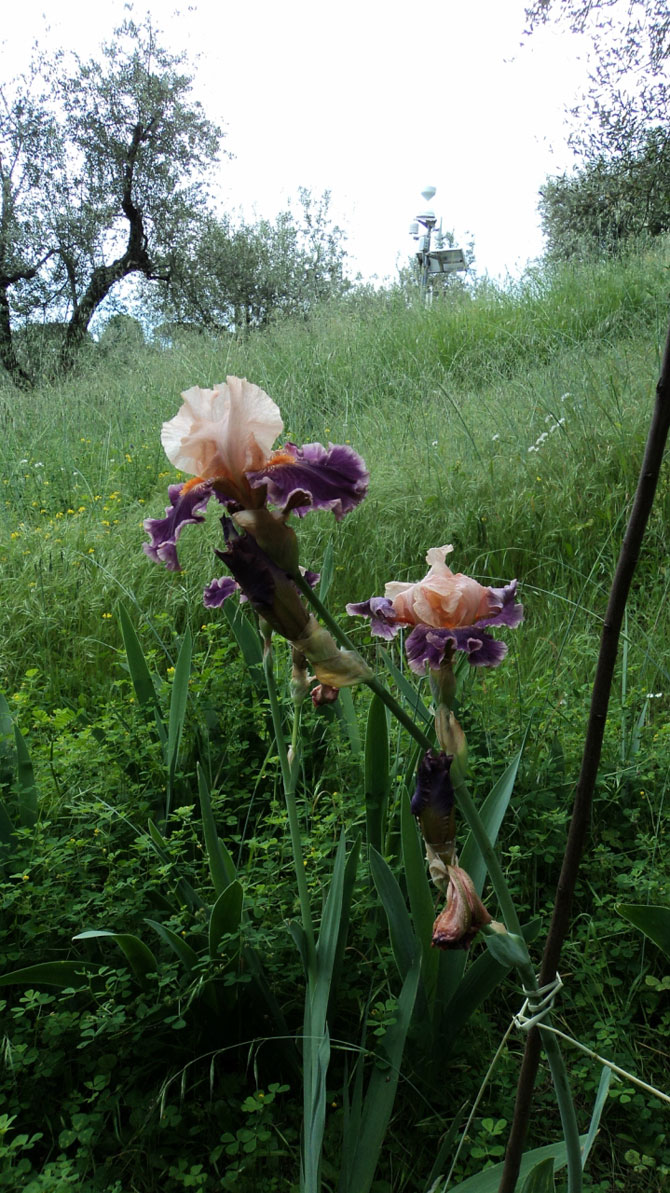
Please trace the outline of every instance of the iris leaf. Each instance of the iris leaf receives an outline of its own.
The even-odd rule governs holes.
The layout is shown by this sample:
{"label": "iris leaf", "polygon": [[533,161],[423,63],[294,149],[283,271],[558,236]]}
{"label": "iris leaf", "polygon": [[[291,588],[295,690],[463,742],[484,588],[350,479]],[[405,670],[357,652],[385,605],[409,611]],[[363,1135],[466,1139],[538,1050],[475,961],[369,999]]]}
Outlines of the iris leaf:
{"label": "iris leaf", "polygon": [[389,788],[389,745],[388,720],[386,708],[380,697],[374,694],[369,707],[366,731],[364,769],[364,784],[367,836],[368,843],[381,853],[384,831],[384,824]]}

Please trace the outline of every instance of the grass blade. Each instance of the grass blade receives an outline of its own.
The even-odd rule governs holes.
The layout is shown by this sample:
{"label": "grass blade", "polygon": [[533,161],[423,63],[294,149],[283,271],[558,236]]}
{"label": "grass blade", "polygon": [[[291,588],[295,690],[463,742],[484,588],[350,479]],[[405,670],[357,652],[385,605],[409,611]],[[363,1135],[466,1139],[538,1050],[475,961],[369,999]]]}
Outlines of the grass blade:
{"label": "grass blade", "polygon": [[15,752],[14,724],[8,704],[4,694],[0,691],[0,784],[8,785],[13,781],[16,761]]}
{"label": "grass blade", "polygon": [[257,630],[238,603],[227,600],[223,607],[226,618],[250,673],[252,680],[257,688],[264,693],[265,686],[262,663],[263,655],[261,639]]}
{"label": "grass blade", "polygon": [[[514,757],[502,775],[494,785],[482,805],[480,813],[490,843],[494,845],[511,797],[522,754],[523,746]],[[486,876],[486,867],[482,856],[471,834],[469,834],[461,854],[460,865],[470,874],[478,894],[481,896]]]}
{"label": "grass blade", "polygon": [[308,987],[305,1002],[303,1037],[303,1124],[302,1187],[305,1193],[318,1193],[320,1185],[320,1164],[325,1124],[327,1075],[330,1058],[330,1038],[326,1019],[334,967],[340,933],[345,867],[345,839],[342,833],[338,846],[330,885],[323,912],[315,956],[315,972],[308,974]]}
{"label": "grass blade", "polygon": [[523,1184],[521,1193],[555,1193],[554,1168],[554,1160],[549,1157],[542,1160],[536,1165],[532,1169],[526,1178]]}
{"label": "grass blade", "polygon": [[0,802],[0,844],[6,852],[10,852],[13,844],[12,840],[15,830],[13,823],[4,807]]}
{"label": "grass blade", "polygon": [[192,637],[188,627],[182,641],[174,672],[170,702],[167,748],[167,759],[168,777],[165,816],[167,820],[172,802],[175,775],[180,744],[184,725],[188,694],[188,687],[191,669]]}
{"label": "grass blade", "polygon": [[[561,1141],[531,1150],[523,1156],[520,1171],[520,1180],[525,1180],[534,1167],[541,1161],[548,1158],[553,1160],[555,1173],[566,1165],[567,1159],[567,1151],[565,1141]],[[458,1185],[450,1188],[449,1193],[497,1193],[504,1164],[501,1162],[467,1179]],[[587,1136],[581,1136],[580,1141],[583,1145]]]}
{"label": "grass blade", "polygon": [[387,651],[382,649],[380,653],[384,663],[395,682],[403,699],[408,706],[410,712],[424,724],[433,727],[433,717],[422,700],[419,689],[409,682],[396,665]]}
{"label": "grass blade", "polygon": [[456,1114],[442,1139],[439,1150],[424,1188],[423,1193],[439,1193],[439,1187],[438,1183],[439,1175],[444,1169],[448,1162],[448,1158],[453,1152],[460,1127],[459,1116]]}
{"label": "grass blade", "polygon": [[319,597],[325,604],[334,576],[334,554],[333,539],[329,538],[324,554],[320,572],[319,587]]}
{"label": "grass blade", "polygon": [[158,973],[158,963],[150,948],[142,941],[131,933],[117,933],[106,930],[89,930],[74,936],[72,940],[83,940],[109,938],[116,943],[126,958],[131,969],[141,986],[146,989],[149,984],[147,980],[149,974]]}
{"label": "grass blade", "polygon": [[243,890],[239,881],[235,880],[227,886],[218,898],[211,912],[209,927],[209,951],[212,958],[216,958],[221,940],[224,935],[237,933],[241,921],[243,898]]}
{"label": "grass blade", "polygon": [[357,870],[360,848],[361,836],[359,833],[348,855],[344,869],[342,888],[340,918],[338,936],[333,963],[329,996],[328,1011],[329,1016],[335,1005],[340,974],[342,967],[348,934],[350,910]]}
{"label": "grass blade", "polygon": [[172,950],[189,973],[199,961],[198,955],[192,947],[179,935],[164,925],[149,918],[145,918],[144,922],[153,928],[159,936]]}
{"label": "grass blade", "polygon": [[670,908],[657,905],[619,905],[617,909],[618,913],[641,931],[654,943],[661,949],[666,956],[670,958]]}
{"label": "grass blade", "polygon": [[131,678],[139,706],[143,708],[154,707],[157,702],[155,689],[142,648],[129,615],[124,605],[119,602],[118,613],[122,637]]}
{"label": "grass blade", "polygon": [[29,752],[24,738],[16,724],[14,730],[17,764],[17,790],[19,813],[19,819],[24,827],[31,828],[36,824],[38,813],[38,798],[33,767]]}
{"label": "grass blade", "polygon": [[317,980],[321,985],[327,980],[329,985],[335,958],[339,936],[346,859],[344,834],[342,833],[337,850],[332,877],[324,907],[316,951],[318,976]]}
{"label": "grass blade", "polygon": [[389,772],[389,742],[387,710],[380,698],[374,694],[370,703],[366,729],[364,768],[364,788],[367,834],[368,845],[373,847],[381,854],[390,779]]}
{"label": "grass blade", "polygon": [[582,1168],[584,1168],[596,1137],[598,1130],[603,1109],[606,1102],[613,1072],[608,1067],[603,1067],[590,1124],[585,1143],[582,1150]]}
{"label": "grass blade", "polygon": [[217,896],[221,895],[226,888],[235,880],[236,874],[235,867],[228,850],[224,847],[219,839],[211,805],[210,792],[206,777],[202,768],[198,763],[197,768],[198,786],[204,838],[211,878]]}
{"label": "grass blade", "polygon": [[83,960],[81,961],[58,961],[38,963],[0,976],[0,986],[17,984],[26,985],[51,985],[62,988],[85,989],[89,986],[91,977],[96,975],[102,967],[98,964]]}
{"label": "grass blade", "polygon": [[118,615],[129,670],[139,707],[145,710],[151,709],[154,714],[160,741],[165,751],[167,740],[167,735],[153,681],[140,643],[127,610],[123,604],[119,602]]}
{"label": "grass blade", "polygon": [[392,949],[400,977],[404,981],[414,962],[420,949],[406,905],[404,897],[396,879],[384,858],[373,847],[370,851],[370,866],[377,891],[387,916]]}
{"label": "grass blade", "polygon": [[348,736],[353,758],[359,758],[361,751],[361,744],[360,733],[351,690],[347,688],[341,688],[339,694],[339,698],[333,706],[338,717],[345,727]]}
{"label": "grass blade", "polygon": [[[36,822],[38,813],[38,797],[33,767],[27,746],[18,726],[14,724],[10,709],[4,694],[0,692],[0,784],[13,788],[17,795],[19,819],[23,827],[32,828]],[[0,810],[0,840],[9,846],[14,828],[12,821],[3,806]]]}
{"label": "grass blade", "polygon": [[[159,922],[146,918],[145,922],[154,929],[162,940],[170,947],[182,964],[189,975],[200,962],[200,958],[193,948],[179,935]],[[220,1009],[214,981],[202,978],[197,991],[198,996],[213,1013],[217,1014]]]}
{"label": "grass blade", "polygon": [[411,1021],[419,982],[420,960],[417,955],[405,978],[397,1004],[396,1020],[389,1028],[382,1039],[375,1057],[367,1088],[356,1143],[346,1142],[345,1149],[353,1158],[339,1193],[368,1193],[375,1176],[381,1150],[394,1103],[406,1037]]}
{"label": "grass blade", "polygon": [[[177,883],[177,888],[184,904],[194,911],[202,910],[206,905],[189,882],[180,876]],[[151,846],[164,863],[169,864],[171,860],[166,847],[166,843],[158,828],[150,818],[148,822],[149,838]]]}
{"label": "grass blade", "polygon": [[[441,1004],[442,1022],[438,1029],[447,1049],[452,1041],[456,1039],[471,1016],[501,982],[509,972],[510,966],[501,964],[488,949],[482,951],[469,966],[465,975],[458,983],[448,1002]],[[528,944],[538,936],[542,921],[538,918],[523,926],[522,931],[525,940]],[[448,961],[454,955],[447,952],[440,955]]]}

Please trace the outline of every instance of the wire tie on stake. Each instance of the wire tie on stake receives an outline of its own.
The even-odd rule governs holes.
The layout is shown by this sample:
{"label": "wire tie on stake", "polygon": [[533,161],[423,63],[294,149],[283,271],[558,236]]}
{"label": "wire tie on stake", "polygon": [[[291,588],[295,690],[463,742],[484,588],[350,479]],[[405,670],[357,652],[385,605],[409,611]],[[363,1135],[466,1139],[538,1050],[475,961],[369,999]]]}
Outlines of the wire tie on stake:
{"label": "wire tie on stake", "polygon": [[[520,1011],[512,1018],[512,1024],[521,1030],[528,1031],[536,1025],[540,1025],[552,1008],[556,994],[564,985],[558,973],[553,981],[533,991],[522,988],[526,998]],[[543,1029],[564,1040],[611,1071],[618,1078],[630,1082],[639,1088],[670,1104],[670,1095],[647,1083],[603,1057],[571,1036],[547,1023]],[[500,1048],[508,1036],[506,1034]]]}
{"label": "wire tie on stake", "polygon": [[560,975],[556,973],[555,979],[551,982],[532,991],[523,988],[523,992],[526,997],[521,1009],[514,1018],[514,1023],[520,1030],[527,1031],[542,1022],[545,1017],[552,1009],[556,995],[563,985]]}

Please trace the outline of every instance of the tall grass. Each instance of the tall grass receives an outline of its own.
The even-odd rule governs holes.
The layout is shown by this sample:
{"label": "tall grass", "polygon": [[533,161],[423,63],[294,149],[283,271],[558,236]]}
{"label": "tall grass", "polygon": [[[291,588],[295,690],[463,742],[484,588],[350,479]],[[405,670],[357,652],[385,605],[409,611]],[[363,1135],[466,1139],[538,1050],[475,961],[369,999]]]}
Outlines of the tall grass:
{"label": "tall grass", "polygon": [[[160,423],[176,411],[181,389],[214,383],[229,372],[247,376],[269,391],[282,408],[289,438],[349,441],[365,456],[372,476],[368,500],[338,528],[338,562],[332,596],[334,608],[382,590],[385,580],[419,575],[428,546],[453,541],[455,566],[494,583],[519,575],[537,632],[553,637],[571,602],[598,607],[636,472],[658,365],[658,346],[666,305],[667,271],[664,251],[625,261],[548,273],[537,271],[506,291],[486,283],[425,308],[400,293],[363,294],[322,309],[308,322],[285,322],[244,339],[196,337],[169,351],[147,347],[128,358],[101,356],[68,383],[46,383],[28,395],[0,388],[2,498],[0,502],[0,560],[2,579],[0,684],[12,691],[27,668],[43,667],[45,687],[54,701],[71,700],[84,684],[93,693],[119,645],[109,615],[121,595],[159,626],[198,617],[198,592],[216,567],[205,534],[184,535],[184,572],[172,577],[148,563],[141,552],[143,517],[160,515],[172,475],[159,443]],[[332,529],[326,520],[311,516],[301,526],[304,563],[318,564]],[[665,482],[652,528],[655,558],[667,553],[670,495]],[[643,602],[641,616],[652,625],[665,593]]]}

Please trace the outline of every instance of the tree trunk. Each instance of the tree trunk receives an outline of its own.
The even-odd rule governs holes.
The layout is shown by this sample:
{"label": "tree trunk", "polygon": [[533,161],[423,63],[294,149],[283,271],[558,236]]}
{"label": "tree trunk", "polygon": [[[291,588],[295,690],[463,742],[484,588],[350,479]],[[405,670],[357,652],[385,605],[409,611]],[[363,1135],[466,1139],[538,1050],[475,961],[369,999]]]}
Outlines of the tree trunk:
{"label": "tree trunk", "polygon": [[9,302],[5,285],[0,287],[0,362],[17,386],[25,390],[32,388],[33,383],[31,378],[21,365],[16,356],[12,338]]}
{"label": "tree trunk", "polygon": [[75,305],[61,350],[60,363],[61,370],[65,375],[71,371],[85,338],[92,317],[117,281],[138,271],[148,278],[167,281],[169,277],[155,274],[147,248],[148,244],[141,211],[133,202],[133,187],[135,166],[139,149],[155,121],[155,116],[145,127],[138,123],[135,127],[125,161],[123,193],[121,204],[123,213],[129,224],[128,239],[124,253],[109,265],[101,265],[94,268],[88,285],[81,299]]}
{"label": "tree trunk", "polygon": [[129,260],[128,251],[110,266],[100,266],[94,269],[87,288],[80,301],[75,306],[67,328],[60,355],[60,370],[65,376],[72,370],[79,352],[85,340],[90,322],[95,312],[106,297],[115,283],[140,267]]}

